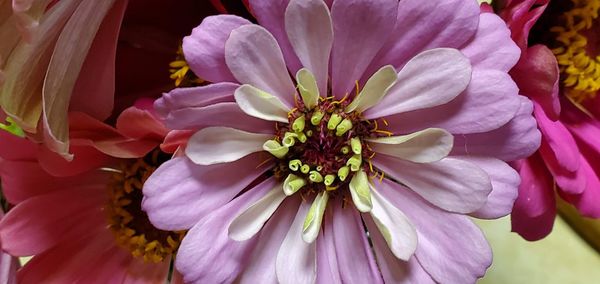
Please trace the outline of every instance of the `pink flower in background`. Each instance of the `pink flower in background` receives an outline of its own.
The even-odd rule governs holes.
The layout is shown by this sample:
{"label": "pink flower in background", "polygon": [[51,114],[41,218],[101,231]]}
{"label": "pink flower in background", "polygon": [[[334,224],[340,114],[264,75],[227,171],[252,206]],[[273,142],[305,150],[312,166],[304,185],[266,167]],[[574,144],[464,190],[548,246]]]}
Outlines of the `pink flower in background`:
{"label": "pink flower in background", "polygon": [[517,94],[518,89],[508,74],[520,55],[503,21],[494,14],[481,14],[476,1],[365,0],[337,1],[305,0],[277,1],[250,0],[249,4],[261,27],[234,15],[207,17],[183,42],[184,55],[195,75],[214,83],[203,87],[175,89],[154,104],[169,129],[195,130],[182,156],[166,162],[145,182],[143,206],[154,226],[166,230],[188,230],[175,263],[187,283],[267,283],[358,282],[474,283],[491,264],[491,251],[481,232],[468,217],[498,218],[511,212],[520,176],[505,162],[527,157],[538,148],[540,136],[533,119],[531,102]]}
{"label": "pink flower in background", "polygon": [[[16,280],[16,272],[19,267],[18,259],[6,253],[2,252],[0,254],[0,283],[13,284],[17,283]],[[4,218],[4,214],[3,210],[0,210],[0,220]],[[1,248],[1,242],[0,245]]]}
{"label": "pink flower in background", "polygon": [[[10,203],[15,205],[0,222],[0,238],[3,250],[15,256],[34,256],[18,273],[18,283],[165,283],[169,274],[172,255],[177,248],[183,232],[170,232],[154,229],[141,209],[142,184],[159,163],[170,157],[157,148],[166,134],[166,130],[153,116],[150,110],[132,107],[125,110],[119,117],[114,128],[102,123],[83,113],[70,113],[71,150],[75,158],[70,162],[39,145],[0,131],[1,158],[0,175],[4,194]],[[173,282],[181,282],[175,274]]]}
{"label": "pink flower in background", "polygon": [[[524,0],[526,1],[506,1],[506,5],[500,12],[512,32],[512,37],[522,50],[521,59],[510,73],[520,89],[521,94],[533,100],[535,117],[542,135],[542,143],[539,151],[529,158],[516,163],[522,179],[512,216],[512,229],[528,240],[539,240],[551,232],[556,214],[555,187],[559,197],[577,207],[580,213],[589,217],[600,217],[600,181],[598,177],[600,166],[597,162],[600,157],[600,145],[596,142],[600,134],[600,124],[595,118],[584,112],[568,99],[566,94],[570,88],[565,87],[559,88],[559,67],[555,55],[547,46],[540,44],[528,46],[529,32],[547,7],[549,1]],[[558,15],[550,14],[553,18],[558,19]],[[548,32],[549,26],[543,31]]]}

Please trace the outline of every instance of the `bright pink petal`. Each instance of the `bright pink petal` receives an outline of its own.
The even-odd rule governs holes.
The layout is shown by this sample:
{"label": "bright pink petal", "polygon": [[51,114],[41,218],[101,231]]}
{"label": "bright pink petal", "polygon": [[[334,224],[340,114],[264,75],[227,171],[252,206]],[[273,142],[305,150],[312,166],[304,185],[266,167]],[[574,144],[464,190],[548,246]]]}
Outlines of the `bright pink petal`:
{"label": "bright pink petal", "polygon": [[480,12],[477,2],[459,0],[441,1],[403,0],[398,6],[397,19],[393,33],[387,35],[388,41],[377,56],[377,60],[371,64],[366,75],[371,74],[382,66],[391,64],[400,69],[409,59],[421,52],[429,49],[443,47],[460,48],[475,35]]}
{"label": "bright pink petal", "polygon": [[349,0],[345,1],[334,1],[331,11],[331,15],[333,20],[334,40],[331,58],[331,74],[332,94],[338,98],[342,98],[354,88],[355,82],[363,77],[366,69],[385,42],[391,35],[396,19],[398,2],[394,0]]}
{"label": "bright pink petal", "polygon": [[467,216],[449,213],[432,206],[410,190],[386,180],[376,188],[385,198],[407,215],[417,230],[419,243],[415,255],[419,262],[434,280],[441,283],[473,283],[485,274],[492,261],[492,252],[483,234],[475,224]]}
{"label": "bright pink petal", "polygon": [[237,80],[243,84],[249,84],[257,88],[267,92],[277,97],[290,108],[295,105],[294,98],[296,92],[286,67],[281,50],[276,40],[267,30],[260,26],[256,25],[245,25],[234,30],[226,43],[225,50],[225,57],[227,65]]}
{"label": "bright pink petal", "polygon": [[117,130],[125,136],[131,138],[141,140],[154,140],[159,143],[162,142],[168,131],[161,122],[158,121],[150,111],[141,109],[136,107],[130,107],[122,112],[117,119],[116,126]]}
{"label": "bright pink petal", "polygon": [[508,215],[512,210],[514,202],[517,197],[520,180],[519,174],[505,162],[494,158],[470,156],[461,156],[459,159],[471,162],[483,169],[490,177],[492,184],[492,191],[488,197],[485,205],[470,215],[478,218],[489,219],[496,219]]}
{"label": "bright pink petal", "polygon": [[464,213],[470,213],[482,207],[485,203],[489,194],[492,190],[492,185],[489,177],[487,173],[475,164],[454,158],[446,158],[437,162],[422,164],[414,163],[384,155],[376,155],[373,160],[373,164],[378,168],[384,171],[386,175],[390,176],[402,183],[434,205],[440,208],[451,212]]}
{"label": "bright pink petal", "polygon": [[[574,142],[572,136],[561,123],[559,128],[552,129],[553,133],[552,136],[543,136],[541,145],[539,151],[543,159],[561,191],[573,194],[578,194],[584,191],[587,185],[586,177],[581,170],[581,157],[579,153],[579,149],[576,144],[568,144]],[[575,169],[571,170],[565,167],[565,165],[576,165]],[[561,134],[566,134],[566,136],[558,136]],[[570,153],[567,151],[577,151]],[[549,140],[552,142],[547,142]],[[554,142],[554,144],[549,144]]]}
{"label": "bright pink petal", "polygon": [[525,158],[533,154],[539,148],[541,141],[541,134],[537,127],[537,123],[532,115],[533,109],[533,105],[531,101],[524,97],[520,96],[521,105],[518,112],[512,120],[503,126],[489,132],[461,135],[454,136],[454,147],[451,153],[453,155],[462,155],[485,156],[494,157],[506,161],[513,161]]}
{"label": "bright pink petal", "polygon": [[598,164],[597,160],[600,156],[597,152],[593,155],[586,155],[587,159],[582,155],[580,170],[585,177],[587,182],[586,189],[580,194],[570,194],[566,193],[562,194],[565,199],[576,207],[583,216],[594,218],[600,218],[600,205],[597,200],[600,200],[600,180],[595,169],[592,165],[597,166]]}
{"label": "bright pink petal", "polygon": [[79,73],[77,80],[74,86],[69,107],[69,111],[78,111],[86,113],[102,121],[108,118],[111,114],[113,109],[115,92],[115,66],[118,37],[124,13],[127,6],[127,1],[117,1],[109,11],[103,20],[95,37]]}
{"label": "bright pink petal", "polygon": [[199,77],[210,82],[237,82],[232,73],[228,68],[225,61],[225,43],[233,30],[243,25],[251,24],[248,20],[234,15],[217,15],[204,18],[200,25],[192,30],[192,34],[184,38],[182,46],[186,60],[194,73]]}
{"label": "bright pink petal", "polygon": [[260,233],[256,245],[244,271],[240,275],[239,279],[240,283],[276,283],[277,279],[275,267],[277,254],[280,247],[293,221],[299,206],[300,198],[287,198],[284,202],[263,228]]}
{"label": "bright pink petal", "polygon": [[511,217],[512,227],[512,231],[516,232],[527,240],[532,241],[541,239],[551,232],[556,214],[555,194],[553,190],[553,181],[551,176],[540,157],[536,154],[528,159],[519,162],[519,170],[521,178],[521,184],[519,187],[519,195],[515,202],[513,211]]}
{"label": "bright pink petal", "polygon": [[390,124],[387,129],[396,133],[410,133],[431,127],[442,128],[454,134],[465,134],[486,132],[500,127],[510,121],[518,111],[521,101],[518,95],[518,88],[510,77],[502,71],[474,69],[470,83],[465,91],[449,103],[435,107],[386,117]]}
{"label": "bright pink petal", "polygon": [[177,230],[188,229],[209,213],[219,208],[231,200],[260,175],[270,167],[269,163],[259,166],[261,161],[258,157],[258,153],[232,163],[207,166],[198,166],[185,157],[174,158],[160,166],[144,184],[144,199],[142,205],[152,223],[158,228],[166,230]]}
{"label": "bright pink petal", "polygon": [[288,37],[295,52],[305,68],[312,72],[316,79],[321,96],[326,96],[328,84],[329,61],[333,40],[333,35],[332,22],[328,8],[322,0],[291,0],[285,14],[285,25]]}
{"label": "bright pink petal", "polygon": [[333,226],[333,239],[335,247],[335,254],[339,268],[342,283],[383,283],[367,238],[361,218],[358,211],[346,208],[342,208],[341,202],[334,202],[333,207],[333,222],[324,226]]}
{"label": "bright pink petal", "polygon": [[53,175],[63,177],[81,174],[91,170],[97,169],[108,164],[116,162],[116,159],[98,151],[95,147],[74,145],[70,147],[70,152],[74,154],[74,158],[70,161],[65,160],[62,156],[44,147],[40,147],[38,151],[38,159],[40,164],[44,170]]}
{"label": "bright pink petal", "polygon": [[3,130],[0,130],[0,158],[8,160],[34,160],[37,150],[37,145],[23,138],[18,137]]}
{"label": "bright pink petal", "polygon": [[284,20],[285,18],[285,12],[290,1],[288,0],[248,0],[250,9],[255,17],[256,17],[260,25],[266,28],[275,38],[281,48],[287,67],[292,74],[295,74],[302,66],[291,45],[286,33]]}
{"label": "bright pink petal", "polygon": [[416,284],[434,284],[435,282],[431,277],[424,269],[418,261],[415,255],[407,262],[401,260],[395,257],[391,252],[386,242],[381,233],[375,224],[371,216],[364,215],[364,220],[369,232],[369,235],[373,243],[373,249],[378,261],[378,265],[384,280],[387,283]]}
{"label": "bright pink petal", "polygon": [[476,68],[491,69],[508,72],[519,60],[520,50],[510,38],[510,30],[506,27],[506,23],[499,17],[492,13],[485,13],[480,15],[479,26],[475,35],[469,43],[460,50],[471,60],[471,64]]}
{"label": "bright pink petal", "polygon": [[[14,255],[25,256],[39,254],[66,239],[70,239],[90,233],[96,229],[106,226],[106,218],[102,211],[106,197],[106,185],[97,185],[86,188],[77,187],[31,198],[19,204],[6,215],[0,222],[0,235],[3,245],[3,249]],[[69,199],[73,202],[63,202]]]}
{"label": "bright pink petal", "polygon": [[216,283],[233,282],[246,265],[251,253],[257,243],[258,237],[242,242],[237,242],[228,238],[228,228],[231,221],[239,214],[241,209],[246,207],[258,200],[274,187],[275,181],[271,178],[253,188],[205,217],[197,224],[188,231],[179,249],[175,263],[177,270],[182,273],[186,282],[203,283]]}

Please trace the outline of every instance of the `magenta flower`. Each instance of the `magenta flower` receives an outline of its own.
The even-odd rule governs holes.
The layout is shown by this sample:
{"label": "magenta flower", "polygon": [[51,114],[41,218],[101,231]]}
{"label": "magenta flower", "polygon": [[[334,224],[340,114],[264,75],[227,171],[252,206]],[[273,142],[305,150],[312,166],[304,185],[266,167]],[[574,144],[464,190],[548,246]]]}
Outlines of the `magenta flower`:
{"label": "magenta flower", "polygon": [[184,156],[175,158],[160,166],[145,184],[143,206],[154,226],[166,230],[188,230],[176,259],[176,267],[190,283],[314,283],[382,283],[414,282],[472,283],[484,274],[491,261],[491,251],[484,236],[468,217],[496,218],[510,213],[520,177],[506,162],[528,156],[538,148],[540,136],[531,115],[532,103],[517,94],[518,90],[507,72],[519,59],[519,50],[511,39],[504,22],[494,14],[481,14],[476,1],[365,0],[335,1],[307,0],[273,1],[248,1],[261,26],[231,15],[208,17],[183,41],[184,54],[195,74],[214,83],[200,87],[173,90],[154,104],[170,128],[198,130],[190,139]]}
{"label": "magenta flower", "polygon": [[[577,101],[583,102],[584,92],[579,89],[586,86],[593,89],[593,84],[584,83],[587,74],[576,71],[582,66],[574,65],[568,69],[563,70],[567,81],[573,82],[573,77],[582,78],[581,84],[559,87],[559,63],[552,50],[541,44],[528,46],[529,32],[548,5],[549,1],[517,0],[507,2],[501,13],[512,32],[512,37],[522,50],[521,58],[510,73],[519,87],[521,94],[530,98],[534,104],[534,113],[539,128],[542,134],[542,142],[539,151],[527,159],[516,162],[522,181],[512,214],[512,229],[528,240],[539,240],[551,232],[556,214],[556,191],[559,197],[576,207],[584,216],[600,218],[600,182],[597,161],[600,156],[600,146],[595,141],[600,133],[600,122],[577,105]],[[562,28],[565,32],[575,26],[580,27],[583,22],[597,14],[598,5],[593,1],[581,1],[578,5],[589,5],[588,9],[579,7],[582,16],[566,22],[568,26]],[[573,60],[566,55],[560,56],[561,65],[582,64],[587,56],[584,52],[576,56],[579,60]],[[568,53],[575,56],[584,45],[572,43],[574,49]],[[580,41],[575,29],[567,33]],[[571,43],[567,35],[562,37],[564,42]],[[549,15],[549,19],[558,19],[560,15]],[[569,75],[569,71],[577,73]],[[567,45],[564,49],[572,48]],[[559,53],[558,47],[554,52]]]}

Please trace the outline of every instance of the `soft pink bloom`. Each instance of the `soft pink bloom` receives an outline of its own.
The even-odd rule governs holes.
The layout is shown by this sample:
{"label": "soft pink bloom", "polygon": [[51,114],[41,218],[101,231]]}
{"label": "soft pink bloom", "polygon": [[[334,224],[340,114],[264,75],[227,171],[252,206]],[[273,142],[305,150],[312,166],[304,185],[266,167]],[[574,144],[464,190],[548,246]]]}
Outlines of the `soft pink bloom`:
{"label": "soft pink bloom", "polygon": [[541,148],[530,158],[516,162],[522,181],[512,214],[512,229],[528,240],[539,240],[551,232],[556,214],[555,187],[559,197],[575,206],[585,216],[599,218],[600,214],[600,181],[598,175],[600,165],[596,165],[600,154],[600,145],[596,141],[600,134],[600,121],[585,113],[564,97],[559,90],[559,70],[556,58],[550,49],[542,44],[528,45],[529,32],[548,5],[549,1],[529,0],[508,1],[501,13],[512,33],[512,37],[522,50],[521,57],[510,73],[519,87],[521,95],[529,97],[534,103],[534,115],[542,135]]}
{"label": "soft pink bloom", "polygon": [[[149,248],[153,239],[165,246],[166,239],[157,238],[166,234],[152,227],[140,208],[141,186],[134,183],[143,181],[143,177],[156,166],[154,156],[167,131],[154,117],[151,111],[143,109],[149,105],[142,101],[138,106],[126,109],[119,117],[114,128],[82,113],[70,113],[70,129],[71,151],[75,154],[71,163],[38,144],[0,132],[0,175],[4,194],[10,203],[15,205],[0,222],[0,237],[3,250],[15,256],[35,255],[18,273],[18,283],[165,283],[170,270],[171,255],[157,248]],[[124,244],[136,244],[147,249],[148,254],[137,256],[132,247]],[[118,230],[122,224],[133,230],[131,237]],[[133,192],[127,194],[128,181],[132,181]],[[127,215],[120,215],[124,210],[132,218],[128,223],[124,221]],[[181,282],[175,274],[174,282]],[[124,203],[129,198],[131,206]],[[146,241],[140,241],[141,236],[145,236]],[[159,254],[163,257],[158,259],[153,258]]]}
{"label": "soft pink bloom", "polygon": [[[131,95],[142,79],[145,83],[144,90],[150,90],[151,86],[155,87],[153,96],[169,86],[168,77],[161,73],[159,78],[146,76],[149,67],[160,66],[160,70],[164,70],[177,51],[178,40],[208,12],[212,12],[210,4],[191,0],[179,1],[176,5],[158,0],[76,0],[72,1],[56,0],[1,0],[0,5],[0,86],[0,106],[22,128],[37,140],[45,142],[50,149],[69,159],[73,156],[69,151],[68,111],[84,112],[101,122],[119,112],[113,112],[115,95],[123,88],[116,76],[128,78],[126,94]],[[117,106],[116,111],[124,109]]]}
{"label": "soft pink bloom", "polygon": [[175,89],[154,104],[170,129],[195,130],[183,155],[161,165],[145,184],[143,206],[154,225],[165,230],[188,230],[175,261],[186,282],[195,283],[340,283],[474,283],[491,264],[492,254],[484,236],[468,217],[498,218],[511,212],[520,177],[506,162],[526,157],[538,148],[540,136],[533,119],[531,102],[520,95],[508,72],[518,60],[520,53],[502,19],[491,13],[481,14],[476,1],[366,0],[329,1],[315,0],[270,1],[252,0],[248,2],[261,27],[232,14],[208,17],[183,40],[185,58],[196,75],[213,83],[207,86]]}

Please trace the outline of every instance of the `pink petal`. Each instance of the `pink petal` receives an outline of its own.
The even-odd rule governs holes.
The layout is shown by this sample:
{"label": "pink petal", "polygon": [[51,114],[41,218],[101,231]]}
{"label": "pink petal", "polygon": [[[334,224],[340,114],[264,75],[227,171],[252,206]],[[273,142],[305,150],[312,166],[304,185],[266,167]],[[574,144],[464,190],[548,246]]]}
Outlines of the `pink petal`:
{"label": "pink petal", "polygon": [[239,283],[276,283],[277,279],[275,267],[277,254],[280,247],[293,221],[299,206],[300,198],[288,198],[280,208],[271,218],[262,230],[258,238],[256,245],[244,271],[240,274]]}
{"label": "pink petal", "polygon": [[234,93],[239,86],[238,84],[230,83],[215,83],[204,86],[187,88],[178,88],[174,89],[168,93],[164,93],[161,98],[157,99],[154,104],[154,107],[159,116],[167,116],[172,111],[189,107],[202,107],[218,103],[227,102],[235,102]]}
{"label": "pink petal", "polygon": [[331,74],[332,94],[338,98],[342,98],[354,88],[356,81],[362,78],[368,66],[385,42],[391,35],[396,18],[398,2],[394,0],[349,0],[345,1],[334,1],[331,11],[331,16],[333,20],[334,40],[331,58]]}
{"label": "pink petal", "polygon": [[[162,283],[165,282],[170,271],[170,266],[171,258],[168,258],[158,263],[151,263],[143,261],[143,259],[139,258],[131,258],[131,262],[128,266],[120,267],[121,271],[122,270],[127,267],[125,277],[122,283],[133,284],[158,283]],[[174,269],[172,279],[176,278],[177,271]],[[170,283],[175,283],[173,279]]]}
{"label": "pink petal", "polygon": [[469,162],[474,163],[488,173],[492,183],[492,191],[488,197],[485,205],[470,215],[478,218],[489,219],[496,219],[507,215],[511,213],[514,203],[518,193],[518,188],[521,180],[518,173],[506,163],[498,159],[486,157],[468,156],[461,156],[460,159]]}
{"label": "pink petal", "polygon": [[510,30],[506,27],[506,23],[499,17],[492,13],[484,13],[480,15],[478,30],[475,35],[468,44],[460,50],[471,60],[471,64],[476,68],[491,69],[508,72],[517,62],[521,54],[520,50],[510,37]]}
{"label": "pink petal", "polygon": [[333,232],[333,211],[332,207],[328,207],[324,214],[323,221],[323,225],[316,240],[317,244],[317,276],[316,283],[318,284],[341,283],[341,276],[337,258]]}
{"label": "pink petal", "polygon": [[303,224],[311,203],[310,201],[303,201],[300,206],[294,219],[278,251],[276,259],[276,273],[278,282],[283,283],[295,283],[302,284],[315,282],[317,274],[317,247],[316,242],[306,243],[302,237],[302,230]]}
{"label": "pink petal", "polygon": [[244,25],[251,24],[248,20],[234,15],[217,15],[204,18],[200,25],[192,30],[192,34],[184,38],[182,46],[186,60],[194,73],[199,77],[210,82],[236,82],[236,80],[231,72],[228,68],[225,61],[225,43],[234,29]]}
{"label": "pink petal", "polygon": [[414,163],[383,155],[376,155],[372,160],[374,165],[385,172],[385,174],[390,176],[402,183],[434,205],[444,210],[460,213],[470,213],[482,207],[485,203],[489,194],[492,190],[492,185],[488,174],[482,169],[473,163],[454,158],[445,158],[437,162],[422,164]]}
{"label": "pink petal", "polygon": [[142,140],[154,140],[159,143],[162,142],[168,131],[163,125],[150,111],[141,109],[136,107],[130,107],[122,112],[117,119],[116,126],[117,130],[125,136],[131,138]]}
{"label": "pink petal", "polygon": [[378,261],[378,265],[384,280],[387,283],[418,284],[434,284],[435,282],[431,277],[424,269],[418,261],[415,255],[407,262],[400,260],[393,255],[389,249],[385,240],[379,230],[370,216],[365,216],[364,220],[369,232],[369,235],[373,243],[373,249]]}
{"label": "pink petal", "polygon": [[532,115],[533,109],[533,105],[531,101],[524,97],[520,96],[521,105],[518,112],[512,120],[503,126],[489,132],[461,135],[454,136],[454,147],[451,153],[453,155],[462,155],[485,156],[494,157],[506,161],[513,161],[527,157],[534,153],[539,147],[541,142],[541,134],[537,127],[537,123]]}
{"label": "pink petal", "polygon": [[370,66],[366,75],[370,74],[385,65],[391,64],[400,69],[406,62],[417,54],[428,49],[443,47],[460,48],[475,35],[480,12],[476,1],[451,0],[447,1],[437,1],[403,0],[398,6],[397,20],[393,32],[387,35],[388,41],[378,54],[377,59]]}
{"label": "pink petal", "polygon": [[291,45],[286,33],[284,20],[285,18],[285,12],[290,1],[288,0],[248,0],[250,9],[258,21],[260,25],[266,28],[275,38],[281,48],[287,67],[292,74],[295,74],[302,66]]}
{"label": "pink petal", "polygon": [[483,276],[492,261],[492,252],[483,234],[479,229],[468,217],[456,214],[449,213],[434,207],[409,190],[397,188],[401,186],[386,180],[377,189],[383,196],[406,214],[414,225],[417,230],[419,242],[415,255],[421,265],[437,283],[474,283],[478,278]]}
{"label": "pink petal", "polygon": [[[69,142],[68,109],[71,95],[84,62],[100,25],[116,0],[99,1],[82,1],[65,25],[58,39],[50,60],[42,90],[43,100],[43,112],[44,140],[49,148],[67,158],[69,157]],[[112,96],[112,94],[103,94],[103,96]]]}
{"label": "pink petal", "polygon": [[238,215],[240,210],[255,202],[273,188],[275,181],[271,178],[258,185],[205,217],[188,231],[180,246],[175,263],[177,269],[184,277],[185,282],[204,283],[216,283],[233,282],[246,265],[257,242],[258,237],[242,242],[237,242],[228,238],[228,231],[229,223]]}
{"label": "pink petal", "polygon": [[467,88],[471,79],[471,67],[469,61],[462,53],[455,49],[440,48],[425,51],[412,58],[398,73],[397,83],[387,91],[387,95],[376,105],[365,112],[365,118],[370,119],[388,116],[443,105],[453,100]]}
{"label": "pink petal", "polygon": [[[0,236],[2,240],[3,249],[14,255],[25,256],[38,254],[52,247],[66,239],[71,239],[91,233],[98,229],[106,226],[106,218],[101,209],[105,205],[106,191],[106,185],[85,188],[76,187],[30,198],[19,204],[0,221]],[[64,202],[64,200],[71,200],[74,202]]]}
{"label": "pink petal", "polygon": [[[574,147],[577,152],[574,153],[575,156],[568,158],[576,161],[577,168],[573,170],[570,170],[564,167],[565,163],[569,161],[561,158],[570,154],[566,152],[554,152],[549,144],[543,138],[539,151],[548,169],[551,173],[555,180],[555,182],[559,187],[562,192],[574,194],[579,194],[584,191],[587,186],[587,181],[581,169],[581,161],[582,157],[578,154],[579,150],[575,144],[571,145],[564,143],[573,138],[566,132],[568,136],[560,137],[553,134],[554,141],[561,141],[558,143],[563,143],[569,147]],[[556,157],[555,153],[559,153],[560,156]]]}
{"label": "pink petal", "polygon": [[339,268],[342,283],[383,283],[382,279],[369,244],[361,218],[358,211],[347,208],[342,208],[342,202],[333,202],[333,221],[325,226],[333,226],[333,242],[335,246],[335,254]]}
{"label": "pink petal", "polygon": [[550,49],[543,45],[534,45],[526,50],[522,56],[519,62],[510,73],[513,78],[519,87],[522,94],[532,99],[538,103],[551,120],[556,121],[559,117],[561,111],[561,107],[559,99],[559,73],[558,64],[554,55]]}
{"label": "pink petal", "polygon": [[594,218],[600,218],[600,205],[597,200],[600,200],[600,180],[596,171],[598,164],[598,160],[600,157],[599,153],[590,154],[590,152],[586,152],[587,155],[581,157],[581,165],[579,171],[585,176],[587,183],[585,190],[580,194],[574,194],[564,193],[562,195],[567,201],[575,206],[583,216]]}
{"label": "pink petal", "polygon": [[103,20],[95,37],[79,73],[75,84],[73,90],[69,107],[69,111],[78,111],[86,113],[102,121],[108,118],[111,114],[113,109],[115,92],[115,66],[118,37],[122,21],[127,4],[127,1],[117,1],[109,11]]}
{"label": "pink petal", "polygon": [[161,165],[144,184],[144,199],[141,206],[146,211],[151,222],[157,227],[164,230],[181,230],[190,228],[206,215],[226,204],[269,168],[270,163],[258,167],[261,161],[257,153],[236,162],[209,166],[198,166],[185,157],[177,157]]}
{"label": "pink petal", "polygon": [[18,137],[3,130],[0,130],[0,158],[8,160],[31,160],[35,159],[35,154],[37,151],[37,145],[34,143],[25,139]]}
{"label": "pink petal", "polygon": [[237,80],[243,84],[249,84],[257,88],[265,91],[277,97],[290,108],[295,105],[294,98],[296,92],[286,67],[284,59],[277,41],[267,30],[260,26],[256,25],[245,25],[234,30],[227,41],[225,48],[225,57],[227,65]]}
{"label": "pink petal", "polygon": [[485,132],[496,129],[510,121],[515,115],[519,109],[521,101],[518,95],[518,88],[507,74],[499,71],[474,69],[470,83],[465,91],[449,103],[435,107],[386,117],[390,124],[387,129],[396,133],[410,133],[431,127],[442,128],[454,134],[464,134]]}
{"label": "pink petal", "polygon": [[557,161],[559,167],[567,171],[573,172],[577,170],[579,166],[579,151],[574,139],[562,122],[550,120],[539,104],[534,103],[534,114],[538,123],[541,132],[543,136],[543,142],[547,145],[546,154],[550,156],[554,156]]}
{"label": "pink petal", "polygon": [[74,145],[70,148],[75,157],[70,161],[65,160],[62,156],[44,147],[40,147],[37,154],[39,162],[42,168],[49,173],[55,176],[63,177],[76,175],[100,168],[108,164],[114,163],[116,159],[105,154],[90,146],[84,146]]}
{"label": "pink petal", "polygon": [[515,202],[513,211],[511,217],[512,231],[517,233],[527,240],[532,241],[541,239],[551,232],[556,214],[555,194],[552,186],[553,182],[552,177],[546,168],[538,154],[520,162],[519,172],[522,180],[519,189],[519,195]]}
{"label": "pink petal", "polygon": [[289,40],[302,64],[306,68],[314,74],[321,95],[326,97],[328,84],[329,59],[333,42],[333,35],[332,22],[328,8],[322,0],[292,0],[289,4],[285,14],[285,26]]}

